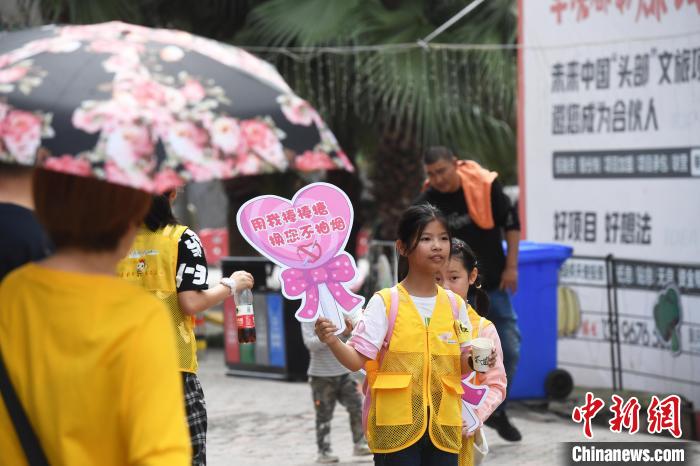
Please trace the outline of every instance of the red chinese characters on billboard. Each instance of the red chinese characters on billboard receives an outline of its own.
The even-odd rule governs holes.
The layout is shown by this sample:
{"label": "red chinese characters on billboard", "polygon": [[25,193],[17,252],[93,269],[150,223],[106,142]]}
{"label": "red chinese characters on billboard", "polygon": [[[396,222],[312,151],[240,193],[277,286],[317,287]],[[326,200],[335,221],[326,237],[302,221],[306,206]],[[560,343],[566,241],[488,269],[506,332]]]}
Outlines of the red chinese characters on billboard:
{"label": "red chinese characters on billboard", "polygon": [[595,15],[602,14],[607,15],[611,14],[634,15],[637,22],[641,19],[654,18],[660,23],[673,7],[677,10],[686,9],[693,9],[700,15],[700,0],[551,0],[550,13],[555,16],[557,24],[561,24],[566,20],[584,21]]}

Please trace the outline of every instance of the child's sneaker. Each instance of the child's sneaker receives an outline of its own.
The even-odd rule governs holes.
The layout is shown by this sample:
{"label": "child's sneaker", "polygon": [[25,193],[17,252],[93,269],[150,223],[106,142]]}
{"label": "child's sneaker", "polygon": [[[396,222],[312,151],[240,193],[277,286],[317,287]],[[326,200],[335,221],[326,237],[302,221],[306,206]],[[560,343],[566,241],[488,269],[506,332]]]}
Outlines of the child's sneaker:
{"label": "child's sneaker", "polygon": [[317,458],[316,462],[318,463],[325,464],[335,463],[339,462],[339,457],[333,455],[331,450],[326,450],[324,451],[320,451]]}
{"label": "child's sneaker", "polygon": [[360,441],[354,445],[353,451],[353,455],[356,456],[362,456],[371,455],[372,453],[367,444],[365,441]]}

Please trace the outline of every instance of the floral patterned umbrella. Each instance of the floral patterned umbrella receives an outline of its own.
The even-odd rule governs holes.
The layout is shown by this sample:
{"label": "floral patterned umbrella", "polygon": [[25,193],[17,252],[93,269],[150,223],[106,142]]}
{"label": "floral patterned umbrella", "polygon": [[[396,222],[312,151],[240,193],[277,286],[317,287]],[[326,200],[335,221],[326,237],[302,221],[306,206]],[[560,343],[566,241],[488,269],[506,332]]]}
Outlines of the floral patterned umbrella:
{"label": "floral patterned umbrella", "polygon": [[237,48],[176,30],[154,29],[117,22],[81,26],[49,26],[4,34],[0,38],[0,160],[27,165],[41,165],[53,170],[94,177],[152,192],[162,192],[187,182],[265,173],[285,170],[354,169],[330,130],[311,106],[293,93],[271,65]]}

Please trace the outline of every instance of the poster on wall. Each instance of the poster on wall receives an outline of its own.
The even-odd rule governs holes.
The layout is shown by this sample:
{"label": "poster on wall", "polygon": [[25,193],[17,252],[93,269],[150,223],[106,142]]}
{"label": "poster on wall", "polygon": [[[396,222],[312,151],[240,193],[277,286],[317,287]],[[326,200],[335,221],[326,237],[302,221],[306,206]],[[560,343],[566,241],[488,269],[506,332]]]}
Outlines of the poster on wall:
{"label": "poster on wall", "polygon": [[[520,0],[520,183],[525,235],[528,240],[563,243],[573,247],[575,256],[564,265],[561,278],[567,289],[560,293],[558,364],[571,372],[577,386],[612,387],[609,306],[617,307],[621,368],[625,388],[682,395],[700,409],[700,284],[700,2],[693,0],[642,0],[608,1]],[[607,288],[612,283],[616,287],[616,303],[611,303]],[[608,254],[614,258],[612,268],[605,265]]]}

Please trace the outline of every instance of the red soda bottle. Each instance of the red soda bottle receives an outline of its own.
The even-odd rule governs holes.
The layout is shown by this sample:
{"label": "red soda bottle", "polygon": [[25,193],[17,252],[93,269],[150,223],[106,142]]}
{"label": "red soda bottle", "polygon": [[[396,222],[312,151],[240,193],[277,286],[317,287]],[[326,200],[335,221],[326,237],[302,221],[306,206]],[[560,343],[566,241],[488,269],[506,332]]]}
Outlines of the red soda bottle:
{"label": "red soda bottle", "polygon": [[236,320],[238,332],[238,339],[239,343],[254,343],[256,340],[256,335],[253,305],[253,296],[250,289],[245,289],[235,295],[236,309]]}

